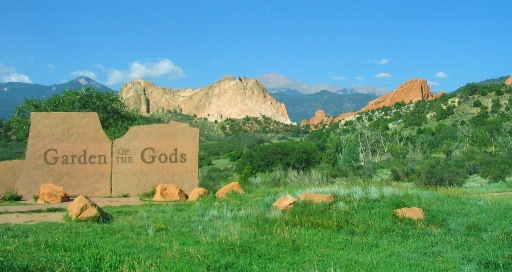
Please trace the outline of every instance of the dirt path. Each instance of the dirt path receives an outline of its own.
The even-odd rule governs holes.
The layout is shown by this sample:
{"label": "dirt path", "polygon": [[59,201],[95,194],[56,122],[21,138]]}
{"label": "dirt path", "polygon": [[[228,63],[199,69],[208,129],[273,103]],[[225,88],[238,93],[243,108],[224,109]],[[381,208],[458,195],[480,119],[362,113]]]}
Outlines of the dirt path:
{"label": "dirt path", "polygon": [[[67,212],[43,212],[29,213],[32,211],[44,210],[50,208],[67,208],[71,202],[59,203],[43,203],[45,204],[36,203],[33,201],[20,201],[22,205],[4,206],[0,206],[0,224],[8,223],[11,224],[32,224],[42,222],[64,222],[64,217]],[[145,203],[136,197],[129,197],[127,198],[92,198],[90,199],[100,207],[111,206],[136,205],[141,205]]]}

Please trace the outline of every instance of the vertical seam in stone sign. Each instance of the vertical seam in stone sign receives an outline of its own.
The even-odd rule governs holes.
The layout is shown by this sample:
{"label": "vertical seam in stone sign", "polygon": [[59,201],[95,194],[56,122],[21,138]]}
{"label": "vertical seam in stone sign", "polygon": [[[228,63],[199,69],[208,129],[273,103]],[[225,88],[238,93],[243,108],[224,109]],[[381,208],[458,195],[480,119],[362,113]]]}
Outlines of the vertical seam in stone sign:
{"label": "vertical seam in stone sign", "polygon": [[110,197],[112,197],[112,179],[113,173],[112,175],[113,169],[113,141],[111,141],[111,148],[110,165],[110,175],[109,182],[110,186],[109,184],[110,190]]}

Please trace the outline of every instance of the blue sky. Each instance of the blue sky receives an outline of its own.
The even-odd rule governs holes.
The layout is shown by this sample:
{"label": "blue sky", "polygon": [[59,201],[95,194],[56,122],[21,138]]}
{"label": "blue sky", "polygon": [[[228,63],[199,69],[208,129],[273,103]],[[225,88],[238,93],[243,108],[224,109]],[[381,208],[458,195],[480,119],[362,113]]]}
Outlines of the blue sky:
{"label": "blue sky", "polygon": [[118,91],[124,83],[139,77],[170,88],[204,87],[227,75],[255,77],[268,73],[277,73],[293,79],[313,84],[335,84],[347,87],[358,84],[373,85],[393,90],[402,82],[417,77],[429,80],[433,91],[452,91],[467,83],[505,75],[512,74],[512,0],[482,1],[477,0],[453,1],[381,1],[112,1],[15,1],[0,0],[0,82],[14,81],[38,83],[46,85],[65,82],[84,74]]}

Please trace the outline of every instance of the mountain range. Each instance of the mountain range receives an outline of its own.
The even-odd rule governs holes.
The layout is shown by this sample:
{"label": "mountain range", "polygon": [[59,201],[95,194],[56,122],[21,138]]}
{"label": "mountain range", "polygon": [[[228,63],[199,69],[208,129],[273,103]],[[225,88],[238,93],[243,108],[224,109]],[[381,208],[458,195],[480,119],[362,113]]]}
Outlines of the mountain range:
{"label": "mountain range", "polygon": [[42,99],[63,91],[67,89],[73,90],[88,87],[105,91],[112,91],[111,89],[87,77],[80,77],[70,81],[59,84],[55,84],[48,86],[37,84],[24,83],[14,82],[0,83],[0,119],[9,119],[14,112],[15,106],[21,104],[26,99],[34,98],[37,99]]}
{"label": "mountain range", "polygon": [[[269,94],[273,98],[279,102],[285,104],[288,112],[289,119],[293,122],[299,123],[304,119],[311,117],[317,109],[321,109],[325,110],[326,114],[336,116],[345,112],[356,110],[364,106],[368,102],[376,98],[378,94],[388,92],[381,88],[364,85],[358,85],[354,86],[349,89],[336,85],[318,84],[310,84],[290,79],[278,74],[267,74],[256,79]],[[84,87],[90,87],[104,91],[112,91],[111,89],[87,77],[80,77],[69,82],[47,86],[38,84],[18,83],[11,82],[7,83],[0,83],[0,119],[9,119],[15,108],[15,105],[21,104],[24,99],[32,98],[41,99],[49,97],[66,89],[80,89]]]}
{"label": "mountain range", "polygon": [[268,73],[255,78],[264,85],[271,94],[278,93],[284,93],[292,95],[307,94],[313,94],[322,91],[327,91],[340,94],[355,94],[353,93],[369,94],[379,96],[383,95],[389,92],[388,90],[379,87],[361,84],[355,85],[347,88],[339,85],[319,84],[311,84],[295,80],[276,73]]}
{"label": "mountain range", "polygon": [[285,104],[291,121],[297,123],[301,123],[302,120],[308,119],[315,115],[315,112],[319,109],[324,110],[325,114],[329,116],[337,116],[344,113],[357,111],[366,105],[371,101],[379,97],[373,94],[353,93],[344,94],[332,92],[324,90],[311,94],[305,94],[299,93],[295,90],[289,90],[285,92],[275,92],[270,94],[279,102]]}

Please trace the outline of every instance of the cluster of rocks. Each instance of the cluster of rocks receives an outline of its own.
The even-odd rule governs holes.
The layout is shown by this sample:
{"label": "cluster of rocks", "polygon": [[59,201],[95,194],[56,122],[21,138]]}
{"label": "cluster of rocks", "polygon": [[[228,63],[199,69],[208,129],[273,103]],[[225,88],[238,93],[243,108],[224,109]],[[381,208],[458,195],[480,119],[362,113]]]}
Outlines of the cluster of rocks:
{"label": "cluster of rocks", "polygon": [[[299,195],[299,199],[302,201],[309,201],[315,203],[329,203],[333,201],[334,201],[334,195],[332,194],[322,194],[308,193],[304,193]],[[277,209],[284,211],[292,209],[294,206],[298,201],[297,199],[290,195],[286,195],[279,198],[274,202],[272,206]]]}
{"label": "cluster of rocks", "polygon": [[[95,203],[85,195],[80,195],[75,198],[67,208],[69,217],[73,220],[79,220],[83,221],[94,220],[108,220],[109,216]],[[156,188],[155,193],[152,200],[157,201],[182,201],[186,200],[191,201],[198,201],[201,197],[209,195],[208,189],[202,188],[194,188],[188,196],[181,188],[174,184],[159,184]],[[50,183],[45,183],[40,186],[40,191],[37,199],[37,203],[59,203],[72,201],[71,199],[66,193],[63,187]],[[226,185],[217,191],[215,195],[218,198],[224,198],[231,193],[244,193],[240,183],[235,181]]]}
{"label": "cluster of rocks", "polygon": [[[188,196],[181,188],[174,184],[160,184],[156,187],[154,196],[152,200],[157,201],[198,201],[201,197],[209,195],[209,191],[207,189],[199,187],[192,190]],[[215,195],[218,198],[225,198],[228,194],[233,193],[244,193],[244,192],[239,182],[235,181],[226,185],[217,191]]]}
{"label": "cluster of rocks", "polygon": [[[68,213],[69,217],[73,220],[79,220],[83,221],[94,220],[108,220],[109,216],[97,205],[86,196],[84,195],[80,195],[75,198],[67,208]],[[37,199],[37,203],[57,203],[68,202],[72,200],[66,193],[63,187],[50,183],[45,183],[40,186],[40,191]]]}
{"label": "cluster of rocks", "polygon": [[[67,208],[69,216],[72,220],[82,220],[82,221],[103,219],[108,220],[109,216],[97,205],[85,195],[80,195],[74,199],[72,203]],[[174,184],[160,184],[155,188],[155,193],[152,200],[157,201],[198,201],[201,197],[209,195],[208,189],[202,188],[194,188],[188,196],[181,188]],[[320,194],[307,192],[299,195],[297,199],[290,195],[286,195],[278,198],[271,206],[282,211],[291,210],[298,201],[308,201],[314,203],[329,203],[333,202],[335,198],[333,194]],[[63,187],[49,183],[41,185],[37,203],[54,203],[67,202],[71,200],[65,192]],[[425,215],[423,209],[416,207],[407,207],[394,210],[394,212],[398,217],[407,218],[414,220],[424,219]],[[243,194],[244,191],[239,182],[235,181],[224,186],[215,193],[215,198],[224,198],[233,193]]]}
{"label": "cluster of rocks", "polygon": [[[292,209],[296,203],[300,200],[303,201],[309,201],[315,203],[330,203],[334,201],[334,194],[322,194],[308,193],[304,193],[299,195],[299,200],[297,199],[290,195],[286,195],[279,198],[273,203],[273,207],[282,211],[286,211]],[[425,215],[423,209],[416,207],[406,207],[394,210],[394,214],[399,217],[404,218],[415,220],[424,219]]]}

